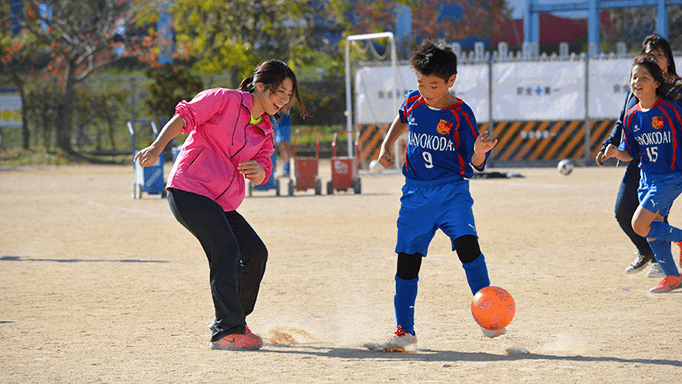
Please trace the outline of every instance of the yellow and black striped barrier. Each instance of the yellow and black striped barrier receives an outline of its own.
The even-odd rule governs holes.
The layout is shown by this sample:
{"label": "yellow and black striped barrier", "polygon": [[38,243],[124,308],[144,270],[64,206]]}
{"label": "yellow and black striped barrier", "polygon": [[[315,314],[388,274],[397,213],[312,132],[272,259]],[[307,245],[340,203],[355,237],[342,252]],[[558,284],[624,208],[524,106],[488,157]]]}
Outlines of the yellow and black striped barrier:
{"label": "yellow and black striped barrier", "polygon": [[[491,134],[499,141],[491,156],[497,161],[558,160],[567,158],[576,159],[585,158],[585,120],[575,120],[573,121],[533,121],[499,122],[495,124]],[[359,126],[359,163],[365,163],[378,158],[381,143],[389,125],[367,125]],[[590,158],[594,158],[613,128],[616,120],[595,120],[590,122]],[[481,123],[478,131],[488,130],[488,123]]]}

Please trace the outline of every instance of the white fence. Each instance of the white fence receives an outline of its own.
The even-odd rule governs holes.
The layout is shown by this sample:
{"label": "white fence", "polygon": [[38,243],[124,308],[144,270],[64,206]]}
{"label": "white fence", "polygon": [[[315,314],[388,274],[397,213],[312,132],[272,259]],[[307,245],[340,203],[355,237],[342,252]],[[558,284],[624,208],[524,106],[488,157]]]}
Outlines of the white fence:
{"label": "white fence", "polygon": [[[536,61],[504,61],[490,60],[490,55],[482,55],[483,63],[477,62],[473,50],[465,60],[460,60],[457,79],[451,91],[472,107],[478,122],[509,121],[586,120],[613,119],[618,117],[623,106],[629,85],[629,76],[633,57],[619,58],[615,55],[602,55],[597,59],[587,59],[586,55],[579,56],[571,55],[565,60],[543,57]],[[355,74],[355,125],[391,123],[397,112],[393,107],[392,93],[393,85],[390,65],[372,66],[357,67]],[[417,88],[416,78],[408,63],[400,63],[396,77],[396,90],[399,106],[407,91]],[[682,63],[678,56],[676,62]]]}

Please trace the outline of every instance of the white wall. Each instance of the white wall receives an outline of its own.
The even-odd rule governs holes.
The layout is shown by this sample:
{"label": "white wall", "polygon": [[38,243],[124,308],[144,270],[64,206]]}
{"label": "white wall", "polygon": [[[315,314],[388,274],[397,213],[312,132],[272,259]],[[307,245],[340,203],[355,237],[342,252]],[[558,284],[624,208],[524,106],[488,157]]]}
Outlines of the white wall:
{"label": "white wall", "polygon": [[[586,60],[564,61],[500,62],[466,65],[459,65],[457,79],[451,91],[471,106],[479,122],[488,122],[491,109],[493,121],[507,121],[584,120],[586,116],[585,93],[586,87],[585,80],[589,79],[588,112],[590,120],[617,119],[627,95],[632,58],[621,59],[589,60],[589,76],[586,76]],[[359,125],[390,123],[398,112],[393,110],[391,95],[392,81],[390,66],[382,67],[366,67],[358,69],[355,74],[354,123]],[[409,65],[400,65],[396,81],[400,106],[406,92],[417,87],[416,78]],[[489,84],[488,70],[492,66],[492,84]],[[492,90],[492,107],[489,104],[489,94]],[[682,62],[679,57],[675,62]]]}

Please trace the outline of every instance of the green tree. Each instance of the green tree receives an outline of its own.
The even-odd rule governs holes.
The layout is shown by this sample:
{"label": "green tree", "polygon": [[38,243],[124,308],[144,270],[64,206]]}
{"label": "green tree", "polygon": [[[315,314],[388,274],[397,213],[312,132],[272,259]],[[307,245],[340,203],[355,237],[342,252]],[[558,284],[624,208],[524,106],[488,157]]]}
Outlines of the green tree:
{"label": "green tree", "polygon": [[189,68],[181,66],[168,65],[149,69],[145,74],[152,80],[145,85],[150,97],[145,100],[146,105],[159,122],[163,125],[173,116],[176,105],[182,100],[190,100],[199,92],[203,89],[203,83],[201,78],[193,73]]}
{"label": "green tree", "polygon": [[24,117],[33,124],[41,137],[36,134],[36,140],[42,137],[43,145],[46,151],[50,151],[50,146],[55,128],[53,122],[58,119],[56,104],[60,97],[60,92],[52,81],[46,81],[42,82],[32,82],[26,93],[25,102],[23,106]]}
{"label": "green tree", "polygon": [[[123,88],[115,87],[117,88],[109,88],[97,93],[94,98],[93,103],[97,111],[97,118],[105,123],[108,129],[107,131],[112,150],[115,152],[117,149],[114,131],[119,127],[118,123],[121,118],[121,111],[125,102],[130,96],[130,91]],[[101,131],[98,130],[96,145],[97,150],[102,148],[101,137]]]}
{"label": "green tree", "polygon": [[257,64],[265,59],[274,58],[282,60],[295,67],[314,62],[316,55],[314,49],[325,46],[325,40],[318,36],[321,26],[332,32],[342,32],[344,29],[342,8],[346,6],[340,0],[332,0],[326,3],[317,2],[318,8],[314,8],[312,2],[304,0],[207,0],[198,2],[194,0],[177,0],[170,8],[174,20],[178,43],[184,52],[194,54],[200,58],[197,67],[203,71],[213,73],[229,72],[231,87],[236,87],[241,79],[249,74]]}

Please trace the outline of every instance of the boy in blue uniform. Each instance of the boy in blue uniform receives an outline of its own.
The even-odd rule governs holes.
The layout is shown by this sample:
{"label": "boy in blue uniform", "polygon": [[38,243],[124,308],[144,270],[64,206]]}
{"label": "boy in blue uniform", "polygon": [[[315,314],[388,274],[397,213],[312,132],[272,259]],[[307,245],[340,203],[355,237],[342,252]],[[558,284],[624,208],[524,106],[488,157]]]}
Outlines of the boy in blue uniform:
{"label": "boy in blue uniform", "polygon": [[[483,170],[489,152],[498,142],[491,140],[486,130],[479,134],[474,114],[469,106],[449,92],[457,77],[457,57],[449,46],[426,41],[411,56],[411,64],[418,81],[418,90],[409,92],[387,134],[380,151],[379,162],[383,167],[391,167],[394,163],[393,143],[404,133],[408,133],[406,158],[403,170],[405,178],[398,221],[396,289],[394,304],[398,330],[389,342],[384,344],[365,344],[368,349],[376,351],[402,351],[415,349],[417,341],[414,329],[414,306],[417,294],[418,276],[422,260],[437,229],[441,229],[452,240],[452,245],[463,265],[472,294],[490,284],[485,259],[479,247],[472,208],[473,200],[469,192],[469,178],[473,175],[474,169]],[[486,331],[489,338],[504,334],[502,330],[496,332]]]}
{"label": "boy in blue uniform", "polygon": [[682,108],[676,103],[664,98],[667,93],[667,87],[662,71],[651,55],[639,55],[635,59],[631,74],[631,89],[639,102],[625,114],[623,125],[624,138],[619,147],[609,144],[606,150],[606,158],[615,157],[622,161],[630,161],[634,158],[640,158],[641,177],[638,192],[640,203],[632,219],[632,227],[637,234],[646,238],[665,276],[659,285],[649,291],[656,293],[662,293],[681,288],[681,278],[671,253],[670,242],[682,242],[682,230],[665,223],[662,218],[668,214],[671,204],[682,193],[682,147],[678,146],[682,138]]}

